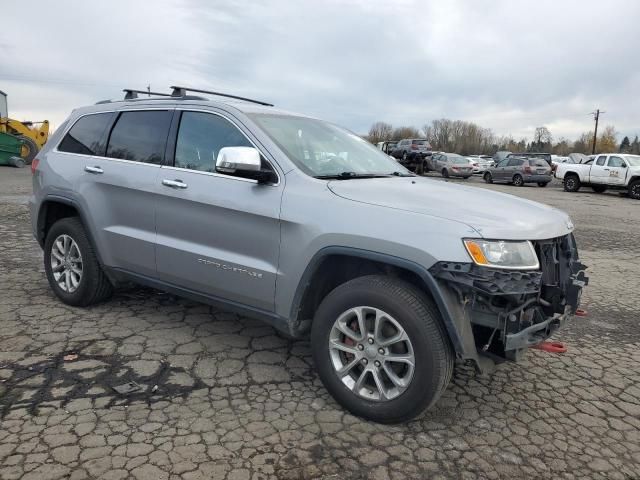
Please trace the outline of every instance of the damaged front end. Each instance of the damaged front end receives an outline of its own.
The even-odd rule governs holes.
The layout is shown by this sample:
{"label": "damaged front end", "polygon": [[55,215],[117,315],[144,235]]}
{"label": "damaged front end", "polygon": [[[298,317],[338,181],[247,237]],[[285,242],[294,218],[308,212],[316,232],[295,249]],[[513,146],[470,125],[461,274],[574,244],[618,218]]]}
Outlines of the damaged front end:
{"label": "damaged front end", "polygon": [[482,365],[487,364],[477,354],[497,360],[518,360],[526,348],[536,345],[548,338],[569,318],[575,313],[579,305],[582,289],[589,282],[584,272],[586,267],[580,262],[573,234],[561,237],[532,242],[539,260],[540,269],[528,271],[510,270],[480,266],[470,263],[438,262],[429,269],[432,274],[446,293],[448,306],[453,312],[464,343],[464,351],[461,357],[468,360],[474,360],[479,370],[485,370]]}

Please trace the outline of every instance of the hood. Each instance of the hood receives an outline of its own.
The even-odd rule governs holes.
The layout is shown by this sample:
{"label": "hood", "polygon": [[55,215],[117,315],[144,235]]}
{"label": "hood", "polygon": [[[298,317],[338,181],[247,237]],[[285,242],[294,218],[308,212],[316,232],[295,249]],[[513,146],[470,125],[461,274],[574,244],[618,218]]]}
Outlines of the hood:
{"label": "hood", "polygon": [[552,238],[568,234],[574,229],[568,214],[549,206],[510,195],[489,190],[418,177],[395,177],[389,178],[334,180],[329,182],[328,187],[335,194],[349,200],[461,222],[474,229],[484,238],[508,240],[536,240]]}

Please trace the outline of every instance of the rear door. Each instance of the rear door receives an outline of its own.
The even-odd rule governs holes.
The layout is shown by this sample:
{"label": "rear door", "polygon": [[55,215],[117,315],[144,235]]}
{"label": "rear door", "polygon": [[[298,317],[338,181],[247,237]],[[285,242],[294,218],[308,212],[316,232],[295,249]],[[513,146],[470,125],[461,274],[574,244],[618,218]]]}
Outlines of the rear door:
{"label": "rear door", "polygon": [[170,109],[123,111],[113,114],[114,120],[104,137],[104,147],[96,146],[97,155],[84,158],[77,167],[83,170],[75,188],[86,216],[85,221],[90,223],[96,244],[105,265],[145,275],[155,275],[155,182],[162,160],[172,113]]}
{"label": "rear door", "polygon": [[600,155],[593,163],[589,172],[589,183],[609,184],[609,169],[606,165],[607,159],[607,155]]}
{"label": "rear door", "polygon": [[200,293],[268,311],[273,311],[280,240],[280,225],[279,214],[284,181],[263,155],[263,168],[272,170],[273,182],[260,184],[253,180],[216,172],[215,163],[219,150],[224,147],[241,146],[255,147],[247,130],[221,112],[184,110],[176,115],[168,149],[169,165],[161,167],[155,188],[159,196],[156,219],[157,235],[157,265],[159,278],[168,283]]}

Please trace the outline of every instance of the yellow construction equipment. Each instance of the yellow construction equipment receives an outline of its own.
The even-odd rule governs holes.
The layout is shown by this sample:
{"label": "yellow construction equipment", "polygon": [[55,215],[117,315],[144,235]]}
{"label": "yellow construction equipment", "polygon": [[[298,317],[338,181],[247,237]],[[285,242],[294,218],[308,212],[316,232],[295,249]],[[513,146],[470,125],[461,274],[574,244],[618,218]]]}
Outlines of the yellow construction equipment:
{"label": "yellow construction equipment", "polygon": [[49,134],[49,124],[48,120],[40,121],[28,121],[22,122],[8,117],[7,96],[4,92],[0,91],[0,133],[11,135],[22,141],[21,152],[21,156],[27,165],[30,164],[38,152],[47,141]]}

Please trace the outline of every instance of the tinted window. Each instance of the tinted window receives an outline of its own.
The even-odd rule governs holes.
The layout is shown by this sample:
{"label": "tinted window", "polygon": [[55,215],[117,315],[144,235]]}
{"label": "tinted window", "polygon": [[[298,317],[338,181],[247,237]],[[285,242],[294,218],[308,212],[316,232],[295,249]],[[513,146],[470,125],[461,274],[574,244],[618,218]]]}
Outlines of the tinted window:
{"label": "tinted window", "polygon": [[505,160],[500,161],[497,166],[499,167],[503,167],[507,166],[507,165],[510,161],[509,159],[505,159]]}
{"label": "tinted window", "polygon": [[164,156],[164,151],[172,112],[166,111],[135,111],[133,112],[122,112],[111,132],[107,148],[106,156],[110,157],[147,163],[160,164]]}
{"label": "tinted window", "polygon": [[608,162],[608,166],[613,167],[622,167],[624,164],[623,158],[615,156],[611,156]]}
{"label": "tinted window", "polygon": [[225,119],[217,115],[197,112],[183,112],[181,119],[176,143],[175,160],[174,166],[178,167],[209,172],[214,172],[217,156],[221,148],[237,146],[250,147],[254,146],[247,139],[235,126]]}
{"label": "tinted window", "polygon": [[104,144],[102,140],[104,132],[108,125],[113,114],[109,113],[104,113],[87,115],[79,119],[65,136],[58,147],[58,151],[89,155],[102,155],[104,148]]}
{"label": "tinted window", "polygon": [[529,160],[529,164],[534,167],[548,167],[548,163],[546,161],[538,159],[531,159],[533,160]]}
{"label": "tinted window", "polygon": [[597,158],[596,164],[600,166],[604,165],[606,160],[606,156],[601,156]]}
{"label": "tinted window", "polygon": [[508,166],[520,166],[523,164],[524,160],[511,158],[508,163]]}

